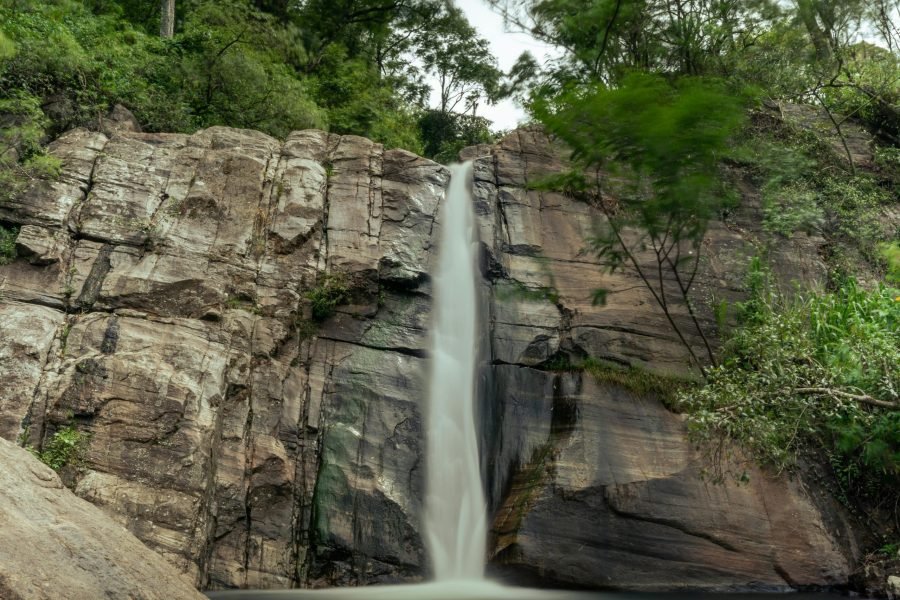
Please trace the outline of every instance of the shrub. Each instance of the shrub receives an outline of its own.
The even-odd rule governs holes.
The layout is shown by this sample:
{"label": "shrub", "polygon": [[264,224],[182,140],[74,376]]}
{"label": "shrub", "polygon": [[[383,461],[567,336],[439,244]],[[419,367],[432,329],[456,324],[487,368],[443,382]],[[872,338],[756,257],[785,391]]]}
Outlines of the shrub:
{"label": "shrub", "polygon": [[38,459],[57,471],[68,465],[76,465],[81,462],[85,448],[90,436],[86,433],[78,431],[75,426],[69,425],[57,431],[44,446],[40,451],[29,449]]}
{"label": "shrub", "polygon": [[[786,128],[775,131],[758,131],[748,127],[745,141],[729,151],[728,160],[742,166],[755,180],[761,191],[765,231],[789,237],[796,231],[819,232],[834,243],[832,261],[840,277],[854,272],[852,261],[841,261],[839,255],[846,252],[843,247],[854,248],[869,262],[878,262],[877,244],[893,238],[896,232],[888,230],[883,224],[882,207],[893,202],[893,198],[873,174],[863,173],[849,175],[835,169],[833,151],[824,147],[821,139],[811,133],[794,131]],[[878,156],[893,156],[888,152],[879,150]]]}
{"label": "shrub", "polygon": [[754,271],[750,300],[743,305],[742,325],[726,343],[723,363],[709,372],[708,386],[680,395],[680,407],[689,413],[688,424],[693,440],[715,453],[732,440],[753,456],[781,470],[792,468],[805,450],[825,453],[839,477],[843,493],[876,493],[896,485],[900,469],[900,291],[883,286],[867,292],[849,280],[833,293],[791,298],[774,293],[765,271]]}
{"label": "shrub", "polygon": [[339,273],[322,274],[317,286],[307,292],[305,296],[311,302],[312,316],[315,321],[322,321],[332,316],[339,305],[347,303],[350,299],[350,288],[344,275]]}
{"label": "shrub", "polygon": [[878,250],[880,256],[886,265],[886,280],[892,284],[900,284],[900,241],[895,241],[890,243],[884,242],[878,245]]}
{"label": "shrub", "polygon": [[16,258],[15,241],[18,234],[18,229],[16,228],[7,229],[0,225],[0,265],[4,265],[9,263]]}

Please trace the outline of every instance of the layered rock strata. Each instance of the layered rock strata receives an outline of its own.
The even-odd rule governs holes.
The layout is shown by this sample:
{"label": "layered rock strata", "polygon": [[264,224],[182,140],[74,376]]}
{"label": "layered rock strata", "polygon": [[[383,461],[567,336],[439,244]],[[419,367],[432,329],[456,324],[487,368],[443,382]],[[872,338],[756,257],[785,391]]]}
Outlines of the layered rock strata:
{"label": "layered rock strata", "polygon": [[[189,136],[118,130],[68,132],[50,148],[65,164],[59,180],[38,182],[16,200],[0,207],[0,221],[20,226],[17,261],[0,268],[0,437],[39,447],[70,424],[90,435],[81,467],[63,470],[77,495],[95,504],[204,588],[349,585],[421,579],[428,571],[421,528],[424,456],[423,414],[431,297],[429,276],[448,173],[441,165],[355,137],[303,130],[280,142],[257,132],[214,128]],[[549,365],[587,358],[675,375],[689,372],[686,352],[633,274],[608,274],[583,247],[600,215],[595,208],[557,193],[532,191],[530,183],[564,167],[563,153],[538,131],[520,129],[497,145],[469,149],[475,161],[474,201],[481,237],[485,363],[481,387],[482,453],[493,528],[491,558],[495,571],[555,586],[736,589],[835,584],[846,580],[852,556],[841,534],[800,485],[752,470],[749,485],[724,487],[703,483],[701,456],[687,444],[682,420],[656,400],[575,372],[552,372]],[[696,293],[703,326],[715,338],[710,300],[739,298],[746,264],[758,235],[758,200],[748,184],[743,209],[711,229]],[[815,285],[825,271],[816,253],[823,240],[805,235],[782,241],[776,249],[781,274]],[[591,302],[596,288],[611,290],[605,306]]]}
{"label": "layered rock strata", "polygon": [[[60,180],[38,183],[19,199],[0,208],[1,220],[20,225],[17,262],[0,268],[0,436],[40,448],[61,428],[73,424],[90,436],[82,469],[70,480],[77,494],[102,508],[204,588],[344,585],[420,578],[425,566],[419,523],[422,494],[421,408],[430,299],[428,278],[435,215],[449,176],[443,167],[400,150],[387,151],[366,139],[298,131],[282,143],[257,132],[215,128],[192,135],[121,133],[112,136],[76,129],[54,142],[50,151],[64,161]],[[313,321],[310,304],[313,295],[342,304],[326,322]]]}

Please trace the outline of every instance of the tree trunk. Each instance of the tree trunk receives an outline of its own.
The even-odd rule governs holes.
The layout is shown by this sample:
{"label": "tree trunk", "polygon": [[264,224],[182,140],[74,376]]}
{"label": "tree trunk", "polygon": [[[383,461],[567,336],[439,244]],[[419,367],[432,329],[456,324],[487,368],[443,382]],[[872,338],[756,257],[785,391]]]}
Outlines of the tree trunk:
{"label": "tree trunk", "polygon": [[160,36],[163,38],[170,38],[174,36],[175,13],[175,0],[161,0],[161,15]]}
{"label": "tree trunk", "polygon": [[827,33],[820,26],[816,18],[817,14],[816,7],[812,0],[797,0],[797,6],[799,15],[806,28],[815,49],[817,58],[821,61],[825,62],[830,61],[832,53]]}

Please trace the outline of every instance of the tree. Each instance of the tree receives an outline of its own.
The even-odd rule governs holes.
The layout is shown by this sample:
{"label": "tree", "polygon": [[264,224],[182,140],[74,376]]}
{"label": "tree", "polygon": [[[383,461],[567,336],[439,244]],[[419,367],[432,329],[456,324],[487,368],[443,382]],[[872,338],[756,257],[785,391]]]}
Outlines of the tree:
{"label": "tree", "polygon": [[[571,148],[575,170],[564,177],[563,187],[591,201],[606,216],[604,226],[591,241],[592,248],[611,270],[632,268],[664,314],[673,331],[689,353],[694,366],[703,373],[707,363],[716,364],[714,351],[705,333],[691,295],[701,263],[702,245],[710,219],[717,217],[727,200],[719,177],[718,160],[744,117],[740,99],[729,93],[724,85],[714,80],[689,78],[672,85],[659,75],[634,73],[624,78],[616,89],[600,84],[571,87],[562,94],[536,102],[535,113],[545,126]],[[675,315],[675,306],[685,306],[695,333],[703,343],[706,359],[700,359]],[[650,249],[652,266],[648,266],[639,255]],[[603,301],[606,291],[598,290],[595,301]]]}
{"label": "tree", "polygon": [[174,35],[175,13],[175,0],[161,0],[160,36],[163,38],[172,38]]}
{"label": "tree", "polygon": [[597,79],[613,86],[633,69],[683,75],[726,75],[732,67],[730,61],[740,49],[752,46],[773,15],[778,13],[777,3],[769,0],[489,0],[510,24],[564,50],[564,57],[544,67],[547,80],[555,85],[574,80],[584,82]]}
{"label": "tree", "polygon": [[448,163],[458,160],[459,151],[468,146],[484,143],[490,143],[495,139],[490,129],[490,123],[487,119],[467,114],[440,111],[435,109],[424,111],[419,120],[419,125],[425,145],[423,150],[425,155],[441,162]]}
{"label": "tree", "polygon": [[490,52],[488,41],[478,35],[477,30],[469,24],[461,10],[449,3],[436,18],[429,29],[418,34],[416,44],[420,58],[426,70],[436,76],[439,82],[439,110],[443,113],[455,112],[463,102],[464,113],[471,110],[474,117],[480,99],[492,103],[497,99],[502,72],[496,67],[496,60]]}

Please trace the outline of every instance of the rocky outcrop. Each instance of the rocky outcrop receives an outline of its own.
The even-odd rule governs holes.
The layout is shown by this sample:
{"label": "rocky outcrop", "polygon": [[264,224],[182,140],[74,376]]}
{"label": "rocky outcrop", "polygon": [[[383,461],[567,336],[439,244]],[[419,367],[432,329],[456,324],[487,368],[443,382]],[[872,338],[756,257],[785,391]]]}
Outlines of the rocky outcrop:
{"label": "rocky outcrop", "polygon": [[[845,583],[854,559],[848,530],[842,522],[822,515],[818,500],[800,484],[747,466],[747,484],[716,485],[703,479],[708,461],[688,443],[682,418],[666,409],[658,398],[633,392],[621,384],[598,381],[587,372],[554,372],[547,367],[590,359],[665,375],[686,376],[690,371],[689,356],[637,274],[627,269],[611,273],[583,246],[603,216],[599,209],[557,193],[534,190],[531,184],[564,168],[564,152],[538,130],[517,130],[495,147],[475,148],[475,199],[482,237],[485,308],[490,325],[489,364],[483,376],[483,460],[492,519],[491,570],[500,577],[546,585],[640,589],[772,590]],[[708,336],[715,338],[714,304],[740,299],[746,267],[761,239],[758,197],[749,182],[738,182],[745,195],[741,207],[725,222],[714,223],[703,245],[704,256],[692,296]],[[825,269],[818,252],[825,240],[801,234],[774,242],[775,269],[785,286],[797,281],[812,287],[824,281]],[[674,317],[702,357],[703,345],[682,306],[675,306]],[[599,287],[609,291],[605,305],[596,306],[592,296]],[[649,252],[639,257],[646,267],[656,266]]]}
{"label": "rocky outcrop", "polygon": [[[16,245],[20,259],[0,269],[0,412],[0,436],[39,447],[70,424],[91,435],[82,469],[70,479],[77,495],[97,505],[205,588],[342,585],[421,578],[426,567],[419,525],[422,485],[421,407],[430,298],[428,274],[435,214],[449,175],[443,167],[400,150],[386,151],[368,140],[313,131],[294,133],[283,143],[256,132],[214,128],[190,136],[77,130],[67,133],[50,147],[65,163],[59,180],[38,183],[16,201],[0,208],[0,221],[22,225]],[[324,280],[343,291],[343,305],[325,322],[312,321],[310,293],[325,290]]]}
{"label": "rocky outcrop", "polygon": [[55,600],[62,597],[72,600],[95,600],[99,598],[129,598],[135,600],[200,600],[204,598],[173,566],[145,546],[124,528],[110,520],[104,512],[72,494],[53,471],[26,451],[0,438],[0,522],[0,597],[9,600]]}
{"label": "rocky outcrop", "polygon": [[[421,529],[424,473],[423,410],[431,297],[429,272],[448,171],[433,162],[359,138],[312,131],[295,132],[283,143],[256,132],[214,128],[191,135],[148,134],[121,126],[101,133],[75,129],[56,141],[50,150],[65,163],[59,180],[38,182],[13,202],[0,206],[0,222],[19,225],[18,259],[0,270],[0,437],[39,447],[68,425],[90,434],[81,468],[64,470],[68,484],[204,588],[325,586],[420,580],[428,571]],[[839,532],[800,484],[752,470],[749,485],[724,487],[703,483],[701,457],[685,440],[683,421],[655,399],[583,374],[551,372],[549,363],[588,358],[670,374],[686,373],[688,357],[647,294],[629,273],[608,274],[583,247],[599,215],[595,209],[558,193],[533,191],[528,182],[563,167],[563,152],[537,130],[519,130],[497,145],[469,149],[475,160],[474,199],[482,242],[486,366],[480,383],[484,469],[493,523],[491,559],[495,572],[555,585],[660,588],[776,588],[845,582],[851,561]],[[743,209],[712,228],[696,292],[703,325],[715,337],[710,298],[735,300],[758,233],[758,201],[748,185]],[[813,284],[822,278],[818,238],[799,235],[777,247],[781,274]],[[607,305],[593,305],[593,290],[610,289]],[[313,310],[313,303],[338,304],[333,315]]]}

